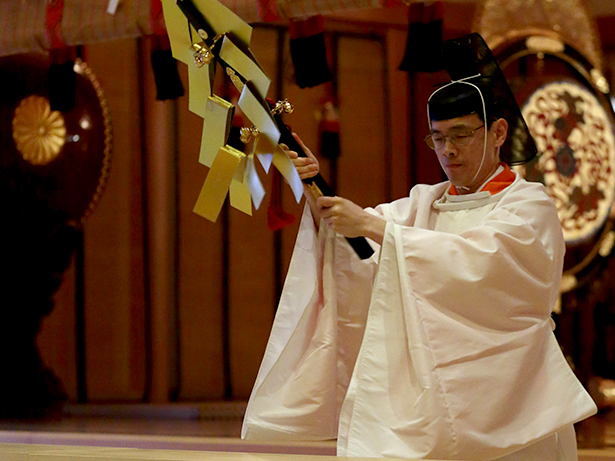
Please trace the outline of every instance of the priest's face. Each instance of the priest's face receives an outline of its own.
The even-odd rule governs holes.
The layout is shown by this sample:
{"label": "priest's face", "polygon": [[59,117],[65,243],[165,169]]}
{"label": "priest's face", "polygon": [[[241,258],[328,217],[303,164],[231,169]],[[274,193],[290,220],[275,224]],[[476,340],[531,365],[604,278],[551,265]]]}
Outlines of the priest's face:
{"label": "priest's face", "polygon": [[[503,119],[496,120],[488,129],[476,113],[463,116],[443,121],[431,121],[431,133],[436,153],[439,161],[450,182],[457,187],[460,193],[474,193],[496,171],[500,161],[499,156],[499,148],[506,138],[507,122]],[[485,146],[485,135],[487,141]]]}

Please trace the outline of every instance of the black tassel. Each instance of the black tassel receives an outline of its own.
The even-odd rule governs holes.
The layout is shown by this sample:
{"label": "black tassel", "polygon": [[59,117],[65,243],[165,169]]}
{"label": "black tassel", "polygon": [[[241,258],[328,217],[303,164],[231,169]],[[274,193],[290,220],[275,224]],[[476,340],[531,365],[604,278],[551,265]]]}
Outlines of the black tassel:
{"label": "black tassel", "polygon": [[313,87],[332,80],[333,76],[329,68],[327,60],[326,46],[324,36],[323,21],[321,16],[316,16],[303,21],[297,21],[291,20],[290,27],[290,48],[291,56],[295,71],[295,76],[297,84],[300,88]]}
{"label": "black tassel", "polygon": [[442,49],[443,45],[442,30],[442,2],[437,2],[427,7],[424,4],[416,3],[411,4],[409,8],[409,22],[406,51],[403,59],[399,67],[400,70],[408,72],[436,72],[443,69]]}
{"label": "black tassel", "polygon": [[177,64],[176,60],[173,58],[171,49],[159,49],[151,52],[151,62],[153,70],[157,92],[156,99],[161,100],[175,99],[184,95],[184,89],[178,73]]}

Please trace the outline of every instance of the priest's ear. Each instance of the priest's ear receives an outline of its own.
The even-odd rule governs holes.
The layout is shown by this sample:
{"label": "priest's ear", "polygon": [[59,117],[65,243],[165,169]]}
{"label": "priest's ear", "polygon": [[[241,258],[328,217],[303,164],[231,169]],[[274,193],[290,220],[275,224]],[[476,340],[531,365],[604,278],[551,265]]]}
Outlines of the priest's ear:
{"label": "priest's ear", "polygon": [[494,142],[495,147],[501,147],[504,143],[506,139],[508,130],[508,124],[507,120],[503,118],[499,118],[493,122],[490,129],[495,135],[495,144]]}

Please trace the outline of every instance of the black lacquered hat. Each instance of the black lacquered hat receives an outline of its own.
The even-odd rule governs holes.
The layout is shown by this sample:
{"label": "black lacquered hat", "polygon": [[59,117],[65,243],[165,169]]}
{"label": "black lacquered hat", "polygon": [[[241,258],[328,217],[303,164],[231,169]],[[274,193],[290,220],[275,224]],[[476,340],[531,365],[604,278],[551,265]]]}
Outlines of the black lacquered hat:
{"label": "black lacquered hat", "polygon": [[446,41],[443,46],[443,67],[451,77],[452,82],[433,93],[428,104],[429,116],[431,120],[445,120],[473,113],[482,114],[484,104],[487,122],[501,117],[508,121],[509,129],[506,141],[500,150],[500,159],[510,165],[522,164],[537,156],[537,149],[514,95],[505,77],[491,51],[482,37],[477,32],[463,37]]}

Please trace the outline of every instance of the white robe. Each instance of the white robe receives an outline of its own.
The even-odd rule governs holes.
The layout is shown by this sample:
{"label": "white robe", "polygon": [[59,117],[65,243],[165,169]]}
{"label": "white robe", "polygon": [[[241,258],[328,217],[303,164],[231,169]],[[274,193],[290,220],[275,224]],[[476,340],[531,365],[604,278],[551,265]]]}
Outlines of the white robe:
{"label": "white robe", "polygon": [[511,186],[493,196],[486,192],[460,196],[448,196],[449,183],[414,187],[409,197],[372,209],[387,221],[383,243],[370,260],[360,261],[341,237],[322,226],[317,234],[308,206],[304,214],[273,328],[246,412],[242,438],[274,440],[313,440],[338,439],[338,456],[385,457],[473,460],[492,460],[555,440],[573,424],[595,413],[596,406],[571,371],[552,332],[551,311],[559,292],[565,246],[556,210],[541,185],[517,178]]}

